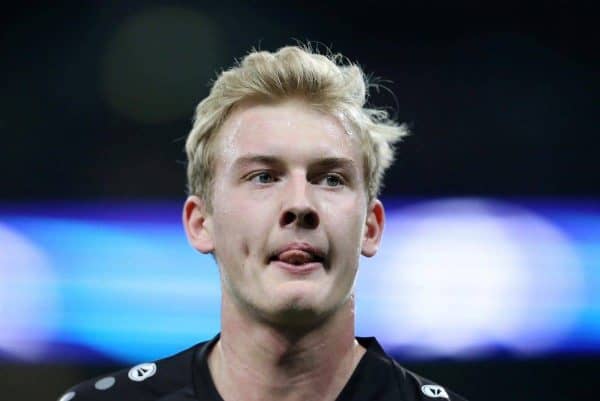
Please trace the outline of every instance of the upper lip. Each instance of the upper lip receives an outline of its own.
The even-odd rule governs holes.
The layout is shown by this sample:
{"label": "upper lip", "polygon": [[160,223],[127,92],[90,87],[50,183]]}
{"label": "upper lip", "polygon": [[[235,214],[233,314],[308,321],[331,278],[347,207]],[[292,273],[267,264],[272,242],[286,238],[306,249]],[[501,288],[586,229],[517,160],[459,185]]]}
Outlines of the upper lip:
{"label": "upper lip", "polygon": [[313,246],[307,243],[301,243],[295,242],[297,243],[290,243],[279,248],[269,256],[269,261],[276,259],[281,253],[292,250],[297,250],[309,253],[319,261],[323,261],[325,257],[325,252],[319,248]]}

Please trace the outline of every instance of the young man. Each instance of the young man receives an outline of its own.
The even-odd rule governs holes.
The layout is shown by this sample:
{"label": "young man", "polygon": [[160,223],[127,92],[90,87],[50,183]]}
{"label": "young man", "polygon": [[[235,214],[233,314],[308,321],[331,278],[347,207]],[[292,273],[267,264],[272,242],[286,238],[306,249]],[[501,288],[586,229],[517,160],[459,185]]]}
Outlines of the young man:
{"label": "young man", "polygon": [[237,66],[222,73],[209,94],[197,107],[195,121],[187,141],[189,195],[183,208],[183,223],[190,244],[200,252],[213,254],[220,270],[222,293],[222,333],[177,355],[152,363],[147,363],[80,384],[63,395],[60,400],[264,401],[391,400],[463,400],[459,396],[401,367],[384,353],[374,338],[354,338],[354,287],[360,254],[371,257],[378,251],[385,220],[383,205],[377,198],[383,173],[393,159],[392,145],[405,134],[404,129],[388,119],[386,113],[365,108],[367,89],[363,73],[357,66],[340,64],[340,57],[326,57],[298,47],[286,47],[275,53],[252,52]]}

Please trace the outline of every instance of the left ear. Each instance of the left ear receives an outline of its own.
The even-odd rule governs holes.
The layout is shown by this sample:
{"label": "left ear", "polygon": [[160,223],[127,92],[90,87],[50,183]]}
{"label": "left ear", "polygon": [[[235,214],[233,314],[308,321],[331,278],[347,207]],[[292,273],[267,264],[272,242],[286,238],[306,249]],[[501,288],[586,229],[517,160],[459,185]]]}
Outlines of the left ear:
{"label": "left ear", "polygon": [[375,198],[371,203],[369,207],[366,219],[362,241],[361,254],[367,257],[371,257],[376,254],[381,240],[385,221],[385,213],[383,205],[381,201]]}

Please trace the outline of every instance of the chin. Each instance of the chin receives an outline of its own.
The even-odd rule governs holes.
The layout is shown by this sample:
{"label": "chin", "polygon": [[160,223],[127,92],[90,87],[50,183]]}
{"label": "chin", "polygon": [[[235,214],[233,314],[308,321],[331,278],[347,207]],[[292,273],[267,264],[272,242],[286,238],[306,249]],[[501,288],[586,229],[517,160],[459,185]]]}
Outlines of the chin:
{"label": "chin", "polygon": [[278,298],[274,298],[266,310],[267,320],[275,324],[290,327],[310,327],[315,325],[322,321],[333,312],[332,308],[328,306],[325,300],[320,299],[313,294],[301,293],[297,292],[293,294],[288,293]]}
{"label": "chin", "polygon": [[270,302],[273,306],[277,305],[277,309],[286,310],[312,310],[322,308],[325,303],[323,288],[319,288],[320,286],[315,283],[301,282],[289,282],[278,286],[270,293]]}
{"label": "chin", "polygon": [[293,304],[295,305],[288,305],[284,308],[282,308],[269,314],[268,321],[275,326],[282,328],[294,329],[309,328],[313,327],[324,319],[323,312],[307,306],[305,305]]}

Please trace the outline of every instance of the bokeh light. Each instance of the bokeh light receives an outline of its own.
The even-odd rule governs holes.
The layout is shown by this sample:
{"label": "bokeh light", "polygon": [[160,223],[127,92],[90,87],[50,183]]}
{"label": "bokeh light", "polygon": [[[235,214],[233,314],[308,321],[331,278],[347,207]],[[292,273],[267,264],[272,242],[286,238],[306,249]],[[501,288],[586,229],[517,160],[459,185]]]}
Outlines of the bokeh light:
{"label": "bokeh light", "polygon": [[56,279],[48,255],[34,243],[18,232],[0,222],[0,352],[7,354],[19,359],[34,361],[41,356],[53,338],[60,319],[60,308],[56,284]]}
{"label": "bokeh light", "polygon": [[218,27],[211,19],[196,10],[173,6],[148,9],[126,20],[119,26],[108,44],[104,58],[102,74],[103,90],[107,101],[114,110],[135,121],[145,123],[158,123],[191,116],[195,106],[206,89],[205,85],[215,76],[218,66],[222,64],[220,42],[221,36]]}
{"label": "bokeh light", "polygon": [[377,327],[383,342],[411,348],[414,353],[434,353],[444,355],[479,353],[500,348],[519,353],[546,352],[561,341],[577,318],[584,295],[584,274],[577,255],[569,239],[555,226],[533,212],[510,203],[479,199],[450,199],[419,203],[390,212],[379,259],[371,261],[362,270],[361,275],[379,294],[369,304],[369,312],[360,318],[365,327]]}

